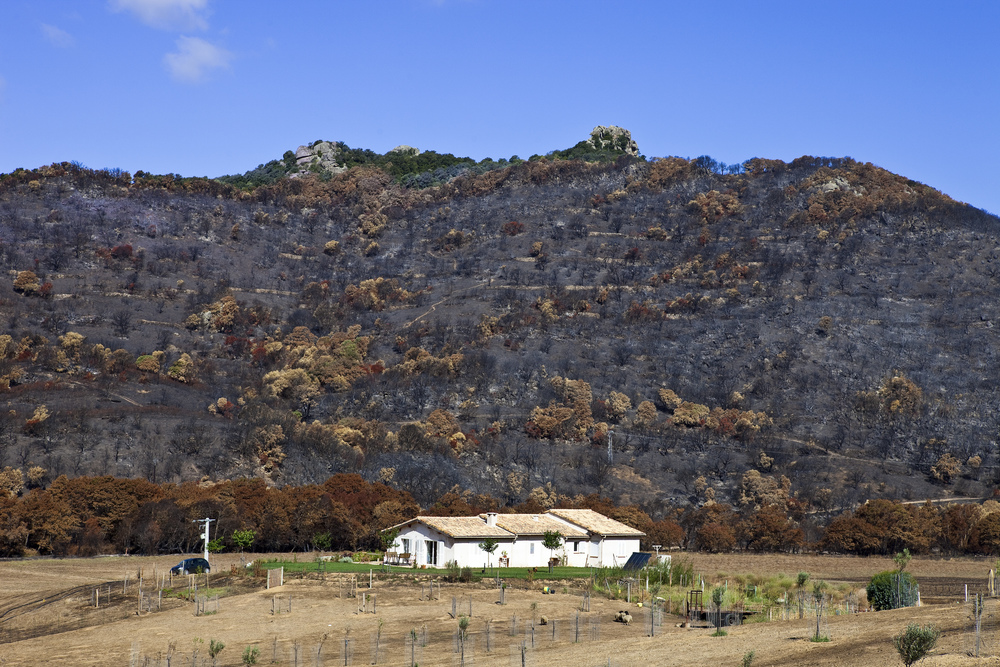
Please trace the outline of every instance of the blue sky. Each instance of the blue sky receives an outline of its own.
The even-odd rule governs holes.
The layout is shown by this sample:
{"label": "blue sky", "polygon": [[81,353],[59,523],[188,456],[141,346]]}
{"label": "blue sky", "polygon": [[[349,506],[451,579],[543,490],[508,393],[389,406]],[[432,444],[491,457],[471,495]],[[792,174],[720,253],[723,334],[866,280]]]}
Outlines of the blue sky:
{"label": "blue sky", "polygon": [[803,155],[845,156],[870,162],[938,188],[957,199],[1000,214],[1000,196],[993,157],[1000,152],[1000,2],[846,1],[838,3],[710,0],[610,2],[525,0],[4,0],[0,6],[0,172],[72,159],[89,166],[213,176],[242,172],[313,139],[329,139],[383,152],[401,143],[476,158],[526,156],[572,146],[598,124],[628,127],[645,156],[710,156],[731,164],[755,156],[790,160]]}

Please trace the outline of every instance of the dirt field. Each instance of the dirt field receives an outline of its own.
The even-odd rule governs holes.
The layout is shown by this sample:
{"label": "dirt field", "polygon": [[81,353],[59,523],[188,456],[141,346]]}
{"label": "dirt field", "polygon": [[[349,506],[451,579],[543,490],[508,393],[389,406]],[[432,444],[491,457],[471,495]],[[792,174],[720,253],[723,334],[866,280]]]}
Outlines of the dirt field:
{"label": "dirt field", "polygon": [[[738,665],[746,650],[756,651],[758,665],[901,665],[889,639],[909,622],[933,623],[945,631],[937,649],[922,665],[977,665],[994,663],[966,655],[974,649],[969,606],[955,601],[913,609],[829,617],[825,630],[832,637],[829,643],[809,642],[815,619],[756,623],[730,629],[727,637],[710,637],[708,628],[676,628],[679,619],[669,615],[651,638],[647,609],[593,596],[590,611],[577,613],[581,603],[579,582],[557,585],[555,595],[541,595],[540,586],[507,589],[505,606],[497,605],[498,591],[487,585],[443,584],[438,601],[421,599],[421,586],[408,577],[375,582],[377,613],[358,614],[358,599],[341,596],[340,577],[293,579],[278,589],[222,597],[217,613],[196,617],[194,603],[170,598],[160,611],[136,615],[134,582],[127,595],[113,594],[110,605],[95,610],[92,604],[93,586],[117,580],[118,589],[126,571],[133,580],[140,566],[148,582],[178,561],[178,557],[0,562],[0,662],[5,665],[211,665],[208,647],[211,638],[225,642],[218,665],[240,665],[243,648],[251,644],[260,650],[259,664],[306,665],[372,665],[376,642],[379,648],[378,665],[410,665],[411,653],[420,665],[459,665],[459,656],[455,651],[457,622],[451,615],[453,596],[460,613],[467,613],[472,600],[471,638],[466,647],[466,665],[522,665],[520,645],[525,644],[524,665],[579,667],[642,665]],[[810,556],[693,555],[689,557],[704,574],[758,572],[794,574],[802,570],[831,581],[857,581],[887,567],[882,560]],[[981,582],[985,563],[968,560],[936,561],[917,559],[908,568],[918,577]],[[989,604],[981,653],[1000,654],[1000,608]],[[614,612],[629,607],[635,620],[629,627],[612,621]],[[286,608],[291,599],[291,611],[271,615],[274,598]],[[224,572],[236,559],[219,558],[215,572]],[[531,618],[536,620],[532,649]],[[211,585],[227,583],[220,576]],[[512,616],[517,629],[511,634]]]}

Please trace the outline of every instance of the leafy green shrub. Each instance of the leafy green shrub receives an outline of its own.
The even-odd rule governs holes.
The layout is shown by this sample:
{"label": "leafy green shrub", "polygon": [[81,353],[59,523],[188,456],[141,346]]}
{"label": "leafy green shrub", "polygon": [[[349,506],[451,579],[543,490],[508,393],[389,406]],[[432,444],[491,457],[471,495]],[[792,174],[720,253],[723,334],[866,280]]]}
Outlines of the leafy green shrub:
{"label": "leafy green shrub", "polygon": [[242,661],[244,665],[248,666],[257,664],[260,652],[258,648],[253,646],[247,646],[243,649]]}
{"label": "leafy green shrub", "polygon": [[215,639],[211,639],[209,645],[209,654],[212,659],[215,660],[225,647],[225,644],[221,641]]}
{"label": "leafy green shrub", "polygon": [[872,577],[866,588],[869,605],[877,611],[913,606],[916,602],[918,591],[916,579],[908,573],[901,573],[896,570],[890,570],[879,573]]}
{"label": "leafy green shrub", "polygon": [[904,664],[909,667],[925,657],[928,652],[933,649],[940,635],[940,631],[930,624],[922,628],[917,624],[910,623],[903,632],[893,638],[893,643]]}

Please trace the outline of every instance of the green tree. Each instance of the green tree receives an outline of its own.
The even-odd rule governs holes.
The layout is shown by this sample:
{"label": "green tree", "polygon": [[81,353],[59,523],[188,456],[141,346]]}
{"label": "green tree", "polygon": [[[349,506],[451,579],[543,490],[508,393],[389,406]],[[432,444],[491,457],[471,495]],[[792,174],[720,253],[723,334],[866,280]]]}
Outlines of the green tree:
{"label": "green tree", "polygon": [[546,531],[543,536],[542,546],[550,550],[550,557],[552,557],[554,550],[561,546],[563,539],[562,534],[558,531]]}
{"label": "green tree", "polygon": [[222,552],[225,548],[222,539],[217,537],[217,538],[210,540],[207,547],[210,553],[218,553]]}
{"label": "green tree", "polygon": [[828,585],[825,581],[819,581],[814,583],[813,588],[813,595],[815,603],[816,615],[816,630],[812,641],[828,641],[821,634],[821,622],[826,600],[825,596]]}
{"label": "green tree", "polygon": [[500,543],[495,538],[487,537],[478,545],[481,550],[485,551],[488,555],[488,567],[491,566],[491,557],[498,547]]}
{"label": "green tree", "polygon": [[242,529],[233,531],[232,539],[235,545],[240,548],[241,553],[247,549],[251,548],[256,538],[255,530],[250,529]]}
{"label": "green tree", "polygon": [[399,533],[399,528],[382,531],[379,535],[380,542],[383,550],[387,551],[392,549],[396,546]]}
{"label": "green tree", "polygon": [[324,532],[322,533],[317,533],[313,538],[313,545],[321,551],[328,551],[332,546],[332,538],[330,532]]}
{"label": "green tree", "polygon": [[893,558],[893,562],[897,565],[898,571],[901,574],[912,558],[911,554],[908,548],[904,548],[901,552],[896,554]]}
{"label": "green tree", "polygon": [[940,635],[940,631],[930,624],[922,628],[917,624],[910,623],[903,632],[893,638],[893,643],[905,666],[909,667],[925,657],[929,651],[933,649]]}
{"label": "green tree", "polygon": [[888,570],[877,574],[871,578],[866,588],[866,592],[869,604],[877,611],[913,606],[916,602],[917,592],[917,583],[915,578],[908,573],[892,570]]}

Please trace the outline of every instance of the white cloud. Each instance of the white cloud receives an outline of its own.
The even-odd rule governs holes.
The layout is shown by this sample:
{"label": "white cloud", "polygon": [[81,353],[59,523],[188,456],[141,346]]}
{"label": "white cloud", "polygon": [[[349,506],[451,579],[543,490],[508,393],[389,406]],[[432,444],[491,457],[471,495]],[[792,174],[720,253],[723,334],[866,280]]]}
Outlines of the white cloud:
{"label": "white cloud", "polygon": [[113,11],[129,11],[145,24],[155,28],[167,30],[207,30],[208,24],[204,15],[207,9],[208,0],[108,0]]}
{"label": "white cloud", "polygon": [[54,46],[61,48],[68,48],[74,46],[76,40],[69,33],[55,26],[42,23],[41,28],[42,32],[47,41]]}
{"label": "white cloud", "polygon": [[169,53],[164,56],[164,62],[172,78],[183,83],[197,83],[205,79],[209,71],[227,68],[233,57],[233,53],[199,38],[182,36],[176,41],[178,52],[174,53]]}

